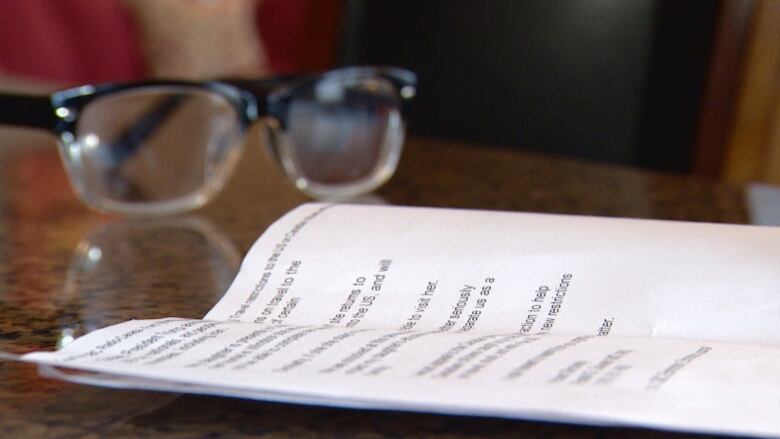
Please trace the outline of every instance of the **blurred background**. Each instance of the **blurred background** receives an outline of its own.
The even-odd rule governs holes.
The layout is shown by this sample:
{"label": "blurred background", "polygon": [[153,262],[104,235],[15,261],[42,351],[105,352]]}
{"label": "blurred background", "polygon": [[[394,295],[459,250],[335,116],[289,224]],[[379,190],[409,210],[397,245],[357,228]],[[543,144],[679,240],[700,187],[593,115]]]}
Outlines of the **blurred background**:
{"label": "blurred background", "polygon": [[362,64],[394,65],[409,68],[419,74],[419,92],[410,114],[410,134],[480,144],[486,147],[515,148],[671,172],[694,174],[722,181],[780,183],[780,1],[772,0],[556,0],[422,1],[407,0],[39,0],[5,0],[0,3],[0,82],[4,89],[58,87],[86,83],[134,80],[148,77],[211,78],[230,76],[261,76]]}

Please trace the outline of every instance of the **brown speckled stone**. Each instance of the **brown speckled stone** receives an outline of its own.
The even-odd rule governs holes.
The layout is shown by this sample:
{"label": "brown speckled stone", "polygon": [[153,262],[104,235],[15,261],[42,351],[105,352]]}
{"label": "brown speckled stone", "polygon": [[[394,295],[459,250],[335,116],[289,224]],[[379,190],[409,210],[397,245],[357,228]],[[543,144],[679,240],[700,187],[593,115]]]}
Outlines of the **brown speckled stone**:
{"label": "brown speckled stone", "polygon": [[[223,193],[205,209],[184,217],[148,220],[130,220],[89,212],[72,196],[53,144],[43,146],[39,136],[32,145],[14,130],[0,142],[0,350],[18,353],[55,348],[63,339],[127,319],[171,316],[200,317],[215,303],[237,269],[240,256],[274,219],[307,199],[286,183],[252,140],[236,175]],[[533,422],[393,412],[350,410],[280,404],[225,398],[107,389],[68,384],[39,377],[35,366],[0,361],[0,437],[335,437],[422,437],[445,438],[478,437],[623,437],[627,434],[663,438],[677,434],[641,430],[582,427]],[[418,139],[408,143],[398,174],[374,199],[396,204],[567,213],[741,223],[747,219],[740,189],[683,176],[665,175],[553,157]]]}

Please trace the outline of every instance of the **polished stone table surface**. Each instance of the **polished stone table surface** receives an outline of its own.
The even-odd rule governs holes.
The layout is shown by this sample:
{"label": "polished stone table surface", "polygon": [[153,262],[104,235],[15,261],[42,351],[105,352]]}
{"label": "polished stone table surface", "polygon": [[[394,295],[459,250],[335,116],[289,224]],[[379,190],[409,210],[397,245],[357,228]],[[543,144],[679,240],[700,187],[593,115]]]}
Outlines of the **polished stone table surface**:
{"label": "polished stone table surface", "polygon": [[[224,192],[206,208],[186,216],[148,220],[123,218],[95,213],[84,208],[72,195],[52,139],[5,128],[0,131],[0,351],[16,353],[52,349],[88,331],[133,318],[201,317],[219,298],[236,271],[241,257],[264,229],[286,211],[308,200],[281,177],[250,132],[247,150],[237,172]],[[69,384],[40,377],[34,365],[0,361],[0,437],[358,437],[369,438],[392,437],[623,437],[628,434],[649,437],[684,436],[680,434],[636,429],[599,428],[486,418],[324,408],[201,396],[99,388]],[[742,189],[689,177],[659,174],[562,158],[415,138],[408,142],[398,173],[382,190],[362,201],[396,204],[742,223],[748,221]]]}

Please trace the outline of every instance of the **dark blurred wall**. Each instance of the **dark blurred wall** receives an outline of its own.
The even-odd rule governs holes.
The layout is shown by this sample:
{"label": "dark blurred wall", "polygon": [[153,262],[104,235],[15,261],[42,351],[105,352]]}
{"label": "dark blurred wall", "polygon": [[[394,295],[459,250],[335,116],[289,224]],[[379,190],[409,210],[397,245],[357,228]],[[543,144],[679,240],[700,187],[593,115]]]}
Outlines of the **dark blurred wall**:
{"label": "dark blurred wall", "polygon": [[515,147],[684,172],[689,170],[699,99],[706,71],[718,4],[714,2],[678,2],[658,0],[483,0],[416,1],[412,0],[347,0],[341,64],[383,64],[404,66],[420,74],[419,94],[411,113],[411,132],[416,134]]}

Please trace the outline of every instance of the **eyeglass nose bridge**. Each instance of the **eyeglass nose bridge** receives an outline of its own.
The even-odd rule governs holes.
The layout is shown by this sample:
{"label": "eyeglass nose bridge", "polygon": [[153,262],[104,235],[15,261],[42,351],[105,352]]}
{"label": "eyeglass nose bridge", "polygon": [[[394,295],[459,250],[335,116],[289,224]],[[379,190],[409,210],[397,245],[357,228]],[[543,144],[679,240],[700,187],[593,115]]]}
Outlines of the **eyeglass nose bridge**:
{"label": "eyeglass nose bridge", "polygon": [[285,142],[284,135],[284,129],[280,120],[277,117],[267,114],[255,120],[260,126],[260,142],[263,148],[271,157],[277,168],[286,174],[287,172],[284,166],[280,146]]}
{"label": "eyeglass nose bridge", "polygon": [[281,137],[288,127],[288,116],[289,100],[286,96],[281,98],[267,95],[257,95],[249,91],[241,90],[238,97],[239,115],[243,134],[247,133],[251,127],[257,123],[261,124],[261,131],[264,133],[262,139],[275,159],[280,159],[279,144],[283,142]]}
{"label": "eyeglass nose bridge", "polygon": [[247,90],[235,87],[231,84],[218,82],[207,83],[207,88],[217,92],[227,99],[232,105],[237,114],[240,124],[242,132],[246,132],[265,110],[265,102]]}

